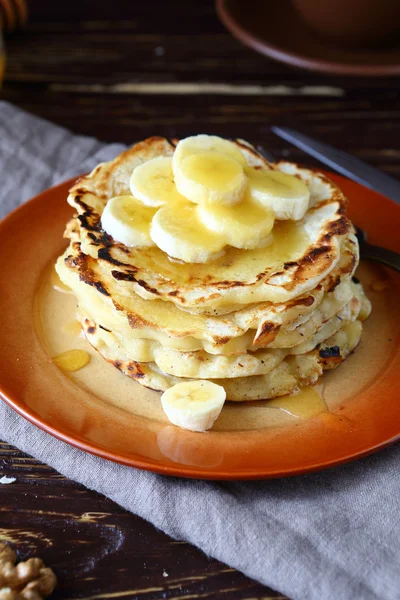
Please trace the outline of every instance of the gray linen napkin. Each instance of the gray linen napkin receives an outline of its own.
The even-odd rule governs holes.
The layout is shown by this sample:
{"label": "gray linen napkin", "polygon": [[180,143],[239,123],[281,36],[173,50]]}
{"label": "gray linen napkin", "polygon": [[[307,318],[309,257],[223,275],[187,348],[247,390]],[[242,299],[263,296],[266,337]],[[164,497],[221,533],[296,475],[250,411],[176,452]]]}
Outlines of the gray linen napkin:
{"label": "gray linen napkin", "polygon": [[[400,508],[399,447],[392,447],[372,457],[326,472],[293,478],[247,483],[240,482],[214,483],[169,478],[123,466],[86,454],[55,439],[33,426],[0,401],[0,437],[55,468],[61,473],[108,497],[127,509],[148,520],[174,538],[187,540],[212,556],[296,600],[400,600]],[[90,138],[73,135],[66,130],[29,115],[0,101],[0,210],[3,214],[39,191],[69,176],[86,171],[100,161],[112,158],[123,148],[119,145],[105,146]]]}

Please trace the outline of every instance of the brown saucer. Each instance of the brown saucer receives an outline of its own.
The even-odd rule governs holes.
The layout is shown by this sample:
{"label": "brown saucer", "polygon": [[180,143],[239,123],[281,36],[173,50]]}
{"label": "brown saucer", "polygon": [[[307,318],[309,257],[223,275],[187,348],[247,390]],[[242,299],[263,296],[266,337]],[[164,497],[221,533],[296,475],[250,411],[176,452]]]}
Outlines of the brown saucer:
{"label": "brown saucer", "polygon": [[337,48],[333,43],[325,42],[303,23],[289,0],[281,0],[272,5],[264,0],[252,0],[251,4],[240,0],[216,0],[217,11],[221,20],[235,38],[258,52],[278,61],[300,68],[335,75],[370,76],[400,76],[400,44],[396,47],[376,48],[372,50],[348,49]]}

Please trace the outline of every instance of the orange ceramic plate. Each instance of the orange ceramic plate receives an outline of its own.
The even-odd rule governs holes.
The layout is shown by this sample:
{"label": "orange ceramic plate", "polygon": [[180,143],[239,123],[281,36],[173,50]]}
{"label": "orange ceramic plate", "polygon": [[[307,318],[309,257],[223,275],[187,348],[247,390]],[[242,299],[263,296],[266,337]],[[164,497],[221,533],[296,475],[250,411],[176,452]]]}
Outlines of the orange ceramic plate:
{"label": "orange ceramic plate", "polygon": [[[216,431],[200,434],[183,431],[159,421],[130,414],[105,402],[64,374],[53,364],[35,330],[33,315],[35,293],[43,270],[65,245],[62,234],[71,210],[65,200],[70,181],[44,192],[9,215],[0,225],[1,320],[0,337],[0,396],[21,415],[45,431],[74,446],[113,461],[164,474],[186,477],[216,479],[255,479],[299,474],[340,464],[368,454],[396,441],[400,435],[400,315],[398,309],[400,278],[398,274],[389,270],[385,272],[390,287],[385,291],[386,331],[390,330],[390,343],[385,343],[384,356],[379,356],[379,372],[371,378],[367,373],[374,362],[374,345],[370,343],[365,368],[351,369],[353,356],[336,372],[350,373],[353,380],[368,381],[333,412],[321,414],[309,420],[298,420],[284,427],[252,428],[248,430]],[[332,175],[350,199],[350,213],[354,222],[367,231],[370,241],[400,252],[400,208],[386,198],[344,178]],[[167,440],[170,451],[162,452]]]}

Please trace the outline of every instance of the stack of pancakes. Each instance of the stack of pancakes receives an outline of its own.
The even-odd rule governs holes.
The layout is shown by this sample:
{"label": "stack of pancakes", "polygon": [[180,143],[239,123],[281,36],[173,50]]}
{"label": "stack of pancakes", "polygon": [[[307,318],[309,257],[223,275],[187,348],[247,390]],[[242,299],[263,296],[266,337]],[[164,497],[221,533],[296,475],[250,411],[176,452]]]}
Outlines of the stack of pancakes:
{"label": "stack of pancakes", "polygon": [[357,238],[346,212],[347,201],[338,187],[322,174],[285,162],[270,164],[250,145],[240,140],[235,141],[250,167],[278,170],[300,178],[310,190],[309,208],[301,221],[275,221],[272,243],[268,247],[249,250],[227,247],[223,255],[207,263],[192,264],[172,259],[156,246],[132,248],[117,242],[102,229],[101,217],[108,200],[116,196],[131,194],[129,184],[135,166],[158,156],[172,156],[178,140],[151,138],[134,146],[109,163],[100,164],[87,176],[80,179],[70,191],[68,201],[77,211],[65,230],[71,243],[56,265],[61,280],[72,289],[78,300],[78,315],[88,341],[108,362],[112,363],[123,373],[147,387],[162,391],[186,379],[208,379],[225,387],[228,400],[241,401],[265,399],[297,392],[300,387],[314,383],[324,370],[337,367],[357,346],[362,332],[362,322],[370,313],[370,304],[353,275],[359,259]]}

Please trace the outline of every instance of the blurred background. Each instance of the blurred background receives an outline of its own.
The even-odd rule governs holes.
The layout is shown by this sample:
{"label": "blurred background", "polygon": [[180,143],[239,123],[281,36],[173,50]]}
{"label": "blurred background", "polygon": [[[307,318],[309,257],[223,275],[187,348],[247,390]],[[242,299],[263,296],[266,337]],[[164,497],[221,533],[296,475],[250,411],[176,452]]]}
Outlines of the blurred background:
{"label": "blurred background", "polygon": [[[367,76],[342,75],[301,69],[290,66],[290,54],[326,53],[325,62],[339,61],[349,65],[357,52],[362,64],[370,63],[379,69],[383,60],[400,70],[396,32],[388,30],[390,48],[338,52],[342,43],[337,38],[327,44],[320,40],[319,35],[287,13],[289,2],[231,2],[232,14],[248,26],[249,14],[258,35],[266,34],[265,44],[280,45],[287,54],[284,62],[278,62],[242,43],[220,22],[214,0],[191,2],[184,0],[134,2],[127,0],[70,0],[64,3],[50,0],[29,0],[28,24],[4,35],[7,54],[6,70],[0,98],[80,133],[98,137],[103,140],[130,143],[150,135],[184,136],[199,131],[235,137],[244,137],[257,144],[262,144],[278,157],[285,156],[293,160],[304,161],[304,155],[273,135],[270,130],[271,124],[291,126],[348,151],[396,176],[400,176],[399,144],[400,124],[400,89],[398,77],[384,72]],[[5,4],[13,4],[17,13],[26,0],[1,0],[4,24]]]}

